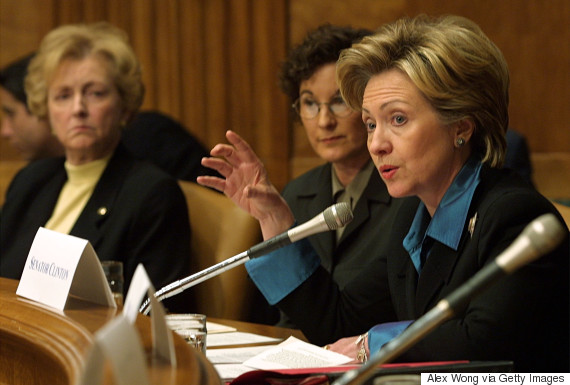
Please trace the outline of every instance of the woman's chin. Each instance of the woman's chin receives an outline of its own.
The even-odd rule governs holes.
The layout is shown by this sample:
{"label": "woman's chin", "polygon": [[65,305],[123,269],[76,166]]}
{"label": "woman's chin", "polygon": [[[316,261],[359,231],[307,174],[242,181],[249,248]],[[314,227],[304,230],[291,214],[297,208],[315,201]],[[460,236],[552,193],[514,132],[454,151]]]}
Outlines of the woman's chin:
{"label": "woman's chin", "polygon": [[389,195],[394,198],[402,198],[407,197],[413,195],[413,193],[407,189],[402,186],[395,183],[391,183],[385,181]]}

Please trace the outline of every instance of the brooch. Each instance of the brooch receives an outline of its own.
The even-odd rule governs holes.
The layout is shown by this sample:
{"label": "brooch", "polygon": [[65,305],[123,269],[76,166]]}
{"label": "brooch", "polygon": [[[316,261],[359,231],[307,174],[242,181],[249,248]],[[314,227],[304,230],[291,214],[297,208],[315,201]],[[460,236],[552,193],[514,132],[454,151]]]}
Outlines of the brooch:
{"label": "brooch", "polygon": [[470,234],[472,238],[473,234],[477,219],[477,213],[475,213],[475,215],[469,220],[468,229],[469,232]]}

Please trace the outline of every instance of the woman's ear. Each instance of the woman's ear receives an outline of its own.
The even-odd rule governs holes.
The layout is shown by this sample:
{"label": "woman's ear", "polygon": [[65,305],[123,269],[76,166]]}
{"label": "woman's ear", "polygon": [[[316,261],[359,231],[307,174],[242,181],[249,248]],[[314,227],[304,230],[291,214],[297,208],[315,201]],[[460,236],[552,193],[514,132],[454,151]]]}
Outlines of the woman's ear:
{"label": "woman's ear", "polygon": [[132,111],[127,111],[126,109],[122,112],[121,125],[123,127],[125,127],[131,120],[133,116],[134,115]]}
{"label": "woman's ear", "polygon": [[455,131],[455,140],[462,138],[466,144],[470,139],[473,134],[475,129],[475,125],[474,121],[470,118],[464,118],[457,122],[454,127]]}

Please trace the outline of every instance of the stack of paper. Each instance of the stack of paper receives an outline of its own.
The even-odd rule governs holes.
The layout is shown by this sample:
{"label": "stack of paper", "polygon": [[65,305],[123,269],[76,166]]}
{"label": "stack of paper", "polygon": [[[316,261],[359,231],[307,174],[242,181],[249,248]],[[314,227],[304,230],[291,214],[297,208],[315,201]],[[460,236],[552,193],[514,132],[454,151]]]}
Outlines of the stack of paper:
{"label": "stack of paper", "polygon": [[207,350],[207,357],[214,365],[220,376],[224,380],[229,380],[249,371],[259,369],[269,370],[284,369],[294,369],[328,367],[346,364],[352,360],[348,357],[302,341],[294,337],[290,337],[279,345],[247,347],[228,349],[215,349]]}

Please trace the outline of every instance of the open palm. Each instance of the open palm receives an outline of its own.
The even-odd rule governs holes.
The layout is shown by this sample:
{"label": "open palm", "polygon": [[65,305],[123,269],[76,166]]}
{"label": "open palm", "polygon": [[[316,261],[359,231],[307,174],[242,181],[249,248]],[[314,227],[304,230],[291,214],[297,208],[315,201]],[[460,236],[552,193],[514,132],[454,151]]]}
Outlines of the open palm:
{"label": "open palm", "polygon": [[287,204],[275,187],[269,180],[265,167],[246,141],[233,131],[227,131],[226,136],[230,144],[218,144],[209,152],[213,157],[203,159],[202,164],[219,172],[224,178],[205,176],[198,177],[198,183],[221,191],[239,206],[259,221],[265,237],[272,236],[285,230],[295,221]]}

